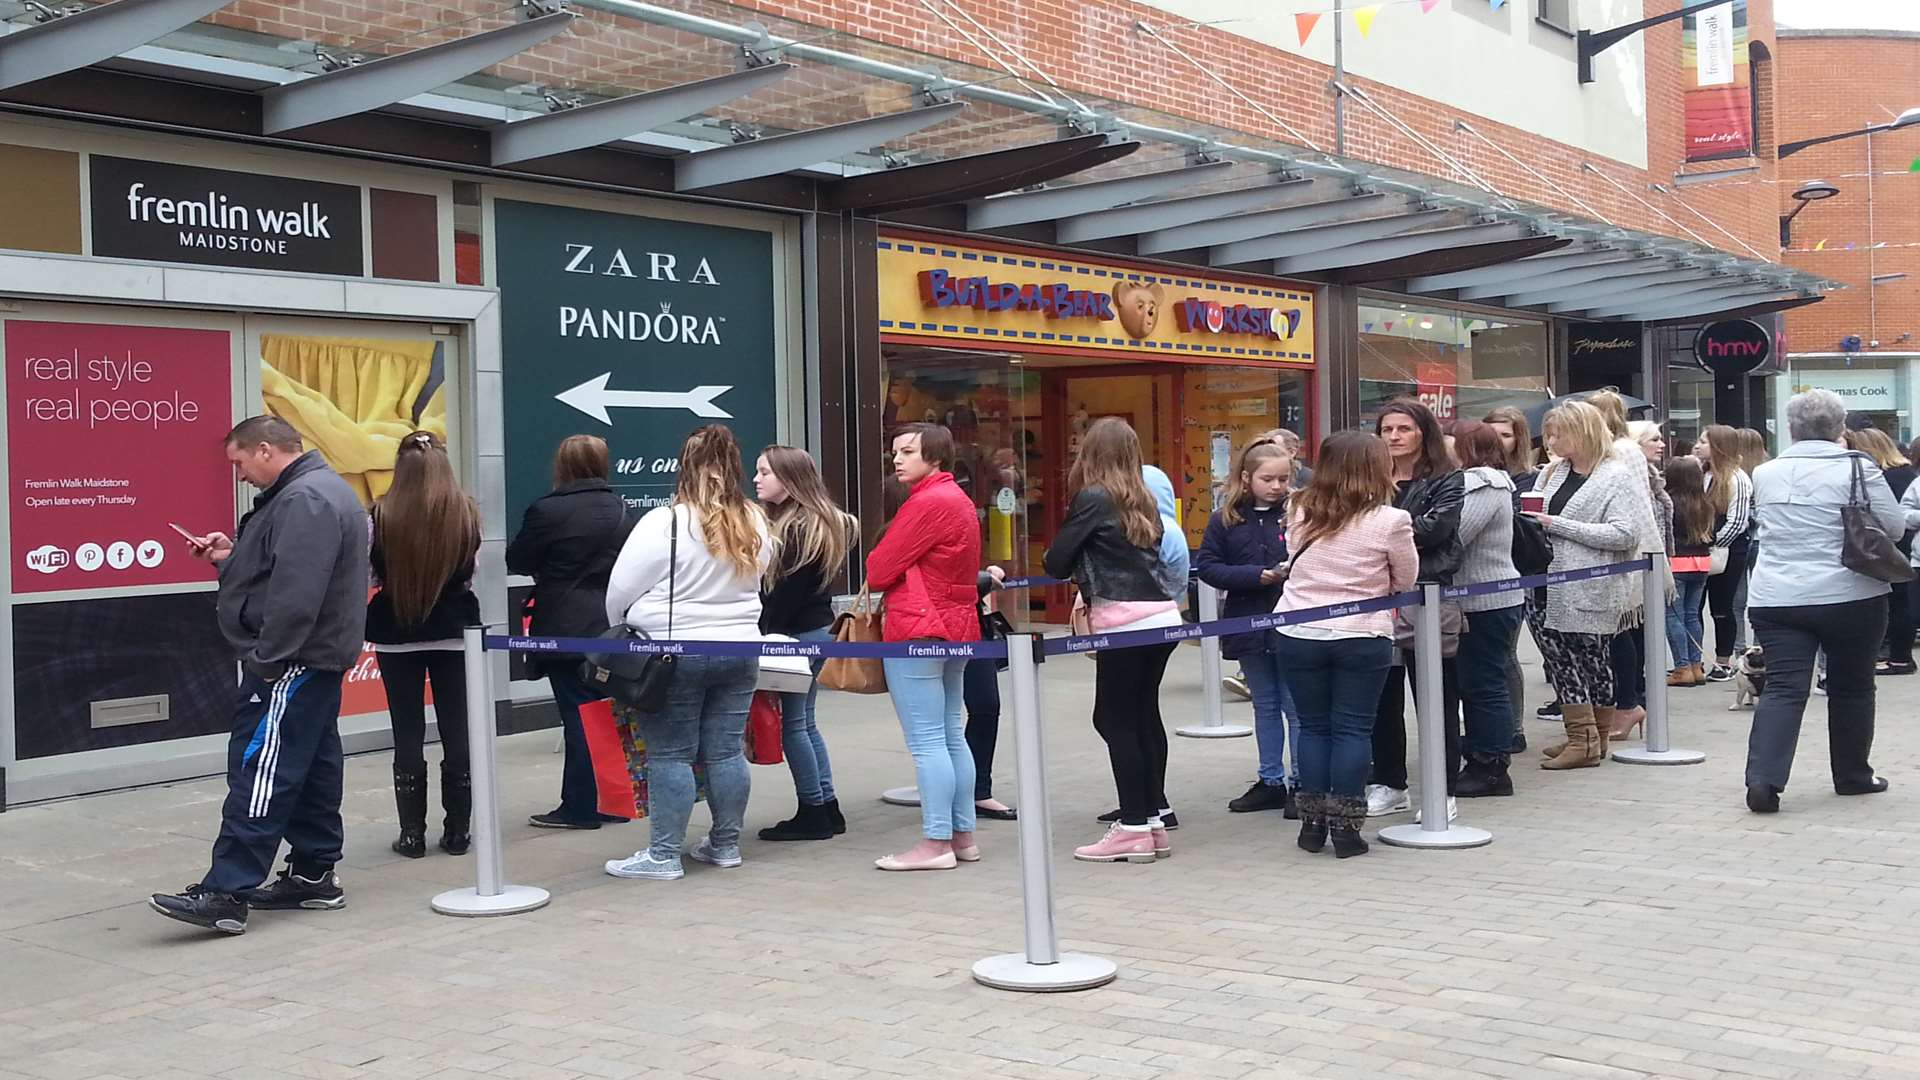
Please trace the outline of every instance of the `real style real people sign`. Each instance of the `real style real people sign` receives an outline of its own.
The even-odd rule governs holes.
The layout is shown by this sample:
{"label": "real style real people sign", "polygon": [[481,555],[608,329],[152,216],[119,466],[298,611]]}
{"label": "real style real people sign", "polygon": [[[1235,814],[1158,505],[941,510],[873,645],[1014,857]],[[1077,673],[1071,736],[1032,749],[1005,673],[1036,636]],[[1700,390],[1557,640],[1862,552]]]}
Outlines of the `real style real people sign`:
{"label": "real style real people sign", "polygon": [[94,155],[89,160],[94,255],[351,276],[363,274],[361,188],[353,186]]}
{"label": "real style real people sign", "polygon": [[550,464],[556,444],[575,432],[602,436],[609,445],[613,488],[637,511],[668,504],[675,486],[680,448],[688,431],[705,423],[723,423],[735,431],[749,471],[759,449],[777,439],[774,250],[771,232],[496,199],[494,213],[502,321],[509,512],[513,519],[553,485]]}

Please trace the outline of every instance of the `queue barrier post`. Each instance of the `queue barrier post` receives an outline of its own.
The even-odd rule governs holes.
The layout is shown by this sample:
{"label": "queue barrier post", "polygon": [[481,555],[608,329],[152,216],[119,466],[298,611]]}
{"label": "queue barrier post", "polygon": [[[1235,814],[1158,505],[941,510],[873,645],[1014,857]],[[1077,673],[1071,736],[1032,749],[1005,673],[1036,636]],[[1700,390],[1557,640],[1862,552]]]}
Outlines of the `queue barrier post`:
{"label": "queue barrier post", "polygon": [[1416,703],[1421,788],[1421,822],[1381,828],[1376,837],[1387,845],[1414,848],[1458,849],[1487,845],[1493,838],[1489,831],[1449,822],[1446,779],[1441,611],[1441,586],[1433,583],[1422,584],[1422,600],[1415,617]]}
{"label": "queue barrier post", "polygon": [[1643,747],[1614,750],[1613,760],[1627,764],[1654,765],[1693,765],[1706,761],[1705,752],[1671,748],[1670,741],[1669,691],[1667,686],[1666,585],[1668,577],[1668,556],[1663,553],[1649,555],[1649,569],[1644,576],[1644,640],[1646,695]]}
{"label": "queue barrier post", "polygon": [[511,915],[543,908],[551,900],[547,889],[505,883],[497,778],[496,731],[492,696],[483,639],[484,627],[472,626],[464,629],[463,648],[472,797],[472,849],[475,856],[477,887],[448,890],[433,897],[432,908],[443,915],[469,917]]}
{"label": "queue barrier post", "polygon": [[[1228,738],[1245,737],[1254,733],[1251,726],[1226,724],[1223,717],[1223,695],[1222,688],[1223,668],[1220,638],[1216,635],[1200,639],[1203,718],[1201,724],[1176,727],[1176,735],[1193,738]],[[1204,582],[1198,582],[1196,586],[1199,623],[1209,623],[1220,619],[1220,591]]]}
{"label": "queue barrier post", "polygon": [[1099,956],[1059,952],[1054,908],[1051,815],[1046,780],[1046,749],[1042,723],[1039,665],[1044,657],[1039,635],[1018,632],[1007,637],[1012,714],[1017,760],[1016,774],[1020,808],[1018,825],[1024,921],[1025,951],[983,958],[971,968],[976,981],[991,988],[1027,992],[1062,992],[1096,988],[1116,979],[1117,965]]}

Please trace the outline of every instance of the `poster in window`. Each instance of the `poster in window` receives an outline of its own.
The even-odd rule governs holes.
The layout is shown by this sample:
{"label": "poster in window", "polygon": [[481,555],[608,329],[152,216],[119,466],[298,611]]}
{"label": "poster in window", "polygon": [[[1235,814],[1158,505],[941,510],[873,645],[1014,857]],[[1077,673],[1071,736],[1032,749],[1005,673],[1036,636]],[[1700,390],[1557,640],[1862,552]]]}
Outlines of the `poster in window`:
{"label": "poster in window", "polygon": [[1749,60],[1749,24],[1746,0],[1730,0],[1683,17],[1683,54],[1686,161],[1695,162],[1747,157],[1753,154],[1752,76]]}

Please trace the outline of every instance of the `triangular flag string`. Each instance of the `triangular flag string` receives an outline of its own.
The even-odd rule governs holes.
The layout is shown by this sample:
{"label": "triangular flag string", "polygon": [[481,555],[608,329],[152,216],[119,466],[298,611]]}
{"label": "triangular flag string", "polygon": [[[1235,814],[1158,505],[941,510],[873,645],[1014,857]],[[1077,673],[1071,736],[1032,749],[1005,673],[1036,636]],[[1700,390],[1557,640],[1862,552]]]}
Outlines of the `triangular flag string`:
{"label": "triangular flag string", "polygon": [[1420,0],[1422,14],[1431,13],[1441,0]]}
{"label": "triangular flag string", "polygon": [[1369,5],[1353,10],[1354,20],[1356,26],[1363,38],[1368,37],[1380,10],[1380,5]]}
{"label": "triangular flag string", "polygon": [[1317,12],[1304,12],[1294,15],[1300,43],[1304,47],[1323,14]]}

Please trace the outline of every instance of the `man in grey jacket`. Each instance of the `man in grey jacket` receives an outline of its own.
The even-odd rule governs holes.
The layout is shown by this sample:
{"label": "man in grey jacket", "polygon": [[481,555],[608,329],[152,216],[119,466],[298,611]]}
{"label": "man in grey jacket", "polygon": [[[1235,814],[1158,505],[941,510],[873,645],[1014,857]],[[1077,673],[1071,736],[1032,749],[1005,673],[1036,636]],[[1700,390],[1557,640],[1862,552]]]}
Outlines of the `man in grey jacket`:
{"label": "man in grey jacket", "polygon": [[[342,752],[338,729],[342,681],[362,650],[368,582],[368,517],[356,494],[315,452],[304,452],[299,432],[275,416],[246,419],[228,435],[224,451],[237,476],[261,491],[233,537],[217,532],[189,540],[193,555],[218,567],[217,620],[223,635],[237,654],[243,673],[228,762],[228,792],[209,871],[181,894],[155,894],[149,904],[170,918],[229,934],[244,933],[249,909],[338,909],[346,902],[333,869],[342,855]],[[283,839],[289,844],[288,867],[271,886],[262,887]]]}

